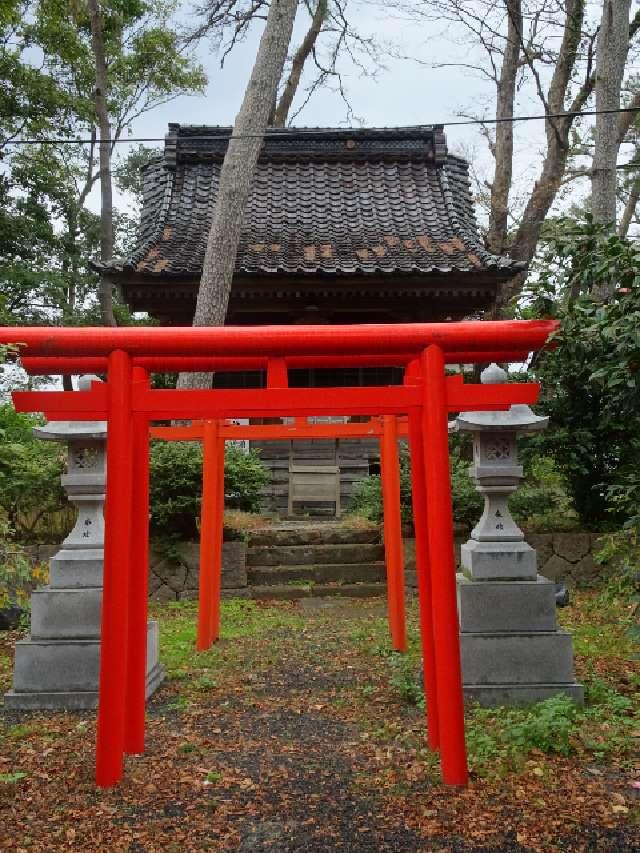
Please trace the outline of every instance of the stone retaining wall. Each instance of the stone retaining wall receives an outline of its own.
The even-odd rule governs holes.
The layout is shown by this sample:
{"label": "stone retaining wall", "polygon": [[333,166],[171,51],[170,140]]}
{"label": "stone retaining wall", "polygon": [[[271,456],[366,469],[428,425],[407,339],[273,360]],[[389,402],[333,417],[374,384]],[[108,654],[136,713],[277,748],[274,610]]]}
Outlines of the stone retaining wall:
{"label": "stone retaining wall", "polygon": [[[537,552],[538,573],[552,580],[566,582],[572,585],[591,585],[606,568],[594,561],[594,555],[601,547],[601,535],[582,531],[567,533],[532,533],[526,535],[526,540]],[[415,539],[405,539],[405,566],[409,573],[408,583],[415,586]],[[457,535],[455,541],[457,565],[460,561],[460,546],[468,539],[468,535],[463,536]]]}
{"label": "stone retaining wall", "polygon": [[[573,585],[588,585],[594,582],[603,571],[604,567],[598,565],[593,558],[600,546],[600,535],[587,532],[549,533],[528,534],[526,539],[537,552],[539,573],[550,579],[567,582]],[[149,592],[151,599],[158,601],[197,599],[198,581],[199,549],[198,543],[183,543],[179,548],[178,562],[166,559],[152,547],[149,577]],[[223,596],[248,596],[246,560],[247,544],[241,541],[224,542],[222,584]],[[405,537],[404,542],[408,586],[415,586],[415,539]],[[35,562],[46,561],[59,550],[59,546],[35,545],[26,549]],[[460,546],[469,537],[458,532],[456,536],[456,555],[459,562]]]}
{"label": "stone retaining wall", "polygon": [[[152,599],[157,601],[188,600],[198,598],[199,547],[198,543],[188,542],[178,546],[178,560],[165,558],[151,547],[149,582],[149,594]],[[231,541],[223,544],[223,559],[222,582],[223,597],[248,595],[247,586],[246,554],[247,546],[244,541]]]}

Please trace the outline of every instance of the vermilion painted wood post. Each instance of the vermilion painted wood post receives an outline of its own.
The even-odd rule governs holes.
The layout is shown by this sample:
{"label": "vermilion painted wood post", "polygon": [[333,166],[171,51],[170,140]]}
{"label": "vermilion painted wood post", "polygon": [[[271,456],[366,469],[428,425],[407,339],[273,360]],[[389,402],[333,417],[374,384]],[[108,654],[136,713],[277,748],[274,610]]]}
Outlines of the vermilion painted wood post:
{"label": "vermilion painted wood post", "polygon": [[218,438],[215,462],[216,467],[215,476],[215,505],[213,535],[213,583],[212,587],[213,599],[211,642],[216,642],[220,635],[220,614],[221,592],[223,539],[224,513],[224,463],[225,443],[224,439]]}
{"label": "vermilion painted wood post", "polygon": [[128,630],[128,593],[131,551],[132,482],[133,475],[132,395],[131,391],[132,369],[130,356],[122,350],[115,350],[108,357],[107,403],[108,407],[104,569],[102,608],[101,644],[96,756],[96,781],[99,786],[108,787],[117,783],[123,776]]}
{"label": "vermilion painted wood post", "polygon": [[202,443],[203,453],[202,490],[200,533],[199,582],[199,602],[197,636],[197,649],[201,651],[209,649],[213,641],[214,594],[215,588],[215,558],[216,548],[215,544],[216,524],[217,482],[218,421],[204,421]]}
{"label": "vermilion painted wood post", "polygon": [[452,503],[449,466],[447,408],[444,355],[439,346],[431,345],[424,351],[421,362],[424,397],[422,424],[425,453],[425,472],[429,553],[428,563],[431,569],[433,616],[440,748],[443,779],[446,784],[466,785],[468,780],[464,727],[464,711],[460,659],[452,519]]}
{"label": "vermilion painted wood post", "polygon": [[412,490],[412,502],[416,549],[416,567],[418,591],[424,686],[427,712],[427,721],[428,743],[431,749],[436,750],[439,744],[439,733],[435,657],[432,614],[432,600],[429,558],[427,514],[427,498],[425,482],[424,457],[424,448],[420,411],[411,411],[409,415],[409,435],[411,462]]}
{"label": "vermilion painted wood post", "polygon": [[398,453],[398,435],[396,415],[384,415],[383,420],[383,432],[380,443],[381,457],[381,480],[384,520],[383,524],[387,582],[388,611],[392,643],[394,650],[403,652],[407,650],[403,553],[400,506],[400,475]]}
{"label": "vermilion painted wood post", "polygon": [[[140,413],[133,413],[133,474],[131,564],[129,591],[129,601],[127,687],[125,727],[125,753],[138,754],[144,752],[148,597],[149,533],[149,434],[147,417]],[[148,372],[140,367],[133,367],[132,375],[134,384],[133,389],[148,387]]]}

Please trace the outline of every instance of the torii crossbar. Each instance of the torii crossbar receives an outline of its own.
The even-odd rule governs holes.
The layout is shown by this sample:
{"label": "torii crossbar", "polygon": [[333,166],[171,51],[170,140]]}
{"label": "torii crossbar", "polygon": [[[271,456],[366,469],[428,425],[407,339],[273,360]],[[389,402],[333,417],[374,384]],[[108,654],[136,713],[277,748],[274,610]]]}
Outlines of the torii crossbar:
{"label": "torii crossbar", "polygon": [[[100,786],[113,786],[123,777],[124,755],[144,751],[145,675],[148,549],[148,433],[150,421],[328,415],[407,415],[412,459],[414,516],[423,638],[433,637],[435,683],[428,701],[436,711],[441,766],[445,784],[466,785],[468,776],[464,735],[464,714],[458,630],[447,427],[449,411],[503,409],[517,403],[534,403],[540,390],[537,384],[473,385],[445,375],[446,363],[506,361],[542,348],[557,324],[543,321],[496,321],[435,324],[165,328],[94,328],[0,327],[0,344],[19,346],[27,369],[37,373],[85,372],[106,367],[107,383],[93,383],[89,391],[14,392],[16,410],[42,412],[51,420],[104,420],[108,421],[104,575],[95,779]],[[286,373],[291,366],[319,367],[357,365],[406,366],[404,386],[336,388],[288,388]],[[234,390],[162,390],[149,388],[148,370],[246,370],[250,361],[267,369],[267,388]]]}

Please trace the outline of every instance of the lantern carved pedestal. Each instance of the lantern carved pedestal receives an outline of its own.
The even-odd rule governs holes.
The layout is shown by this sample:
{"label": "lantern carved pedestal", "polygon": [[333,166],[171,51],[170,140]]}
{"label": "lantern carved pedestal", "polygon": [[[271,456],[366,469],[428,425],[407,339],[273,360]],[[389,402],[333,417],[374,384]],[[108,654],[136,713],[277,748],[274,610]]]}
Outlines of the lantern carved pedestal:
{"label": "lantern carved pedestal", "polygon": [[[486,706],[523,704],[544,699],[559,693],[567,694],[580,704],[583,699],[583,688],[574,679],[571,635],[556,628],[555,583],[537,574],[536,552],[524,540],[524,535],[513,519],[508,507],[508,499],[517,489],[523,476],[523,468],[518,464],[516,438],[519,433],[545,429],[548,419],[536,416],[527,405],[514,405],[507,411],[460,413],[452,429],[471,432],[474,444],[474,461],[470,472],[485,500],[484,513],[461,550],[462,573],[458,575],[458,598],[462,667],[465,697]],[[504,382],[508,374],[495,364],[482,373],[482,383]]]}
{"label": "lantern carved pedestal", "polygon": [[[106,424],[102,422],[52,422],[34,431],[41,439],[68,442],[67,472],[62,476],[62,484],[71,502],[77,505],[79,512],[75,527],[64,541],[61,550],[51,559],[49,585],[33,591],[31,598],[31,630],[29,638],[16,643],[13,689],[5,695],[5,707],[13,709],[42,709],[63,710],[96,708],[98,695],[100,628],[104,542],[103,506],[104,502]],[[163,680],[163,672],[158,662],[158,625],[151,620],[148,624],[147,657],[147,697],[151,694]]]}

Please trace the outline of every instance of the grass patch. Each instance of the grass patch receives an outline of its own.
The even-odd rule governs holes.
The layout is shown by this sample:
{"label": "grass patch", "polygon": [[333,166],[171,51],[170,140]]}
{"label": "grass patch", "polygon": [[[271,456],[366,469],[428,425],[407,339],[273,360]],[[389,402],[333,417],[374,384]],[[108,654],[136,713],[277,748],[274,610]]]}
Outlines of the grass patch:
{"label": "grass patch", "polygon": [[634,621],[633,612],[633,604],[625,594],[614,595],[610,587],[602,590],[591,590],[574,593],[571,606],[560,610],[558,616],[560,625],[572,633],[575,653],[590,658],[615,658],[630,661],[639,659],[638,643],[634,642],[631,629]]}
{"label": "grass patch", "polygon": [[[196,634],[197,606],[195,602],[173,602],[160,608],[160,656],[169,678],[176,680],[189,680],[192,687],[201,691],[213,688],[216,684],[212,672],[218,673],[238,661],[240,651],[231,643],[218,643],[205,652],[197,652],[195,648]],[[221,602],[221,641],[227,641],[253,637],[270,636],[284,629],[299,629],[303,627],[303,621],[290,606],[275,604],[266,606],[251,600],[236,599]]]}
{"label": "grass patch", "polygon": [[235,509],[226,509],[224,513],[224,527],[244,535],[256,530],[261,530],[271,526],[272,522],[270,518],[264,516],[257,513],[253,513]]}
{"label": "grass patch", "polygon": [[23,779],[27,777],[28,773],[21,771],[16,771],[8,773],[0,773],[0,785],[13,785]]}

